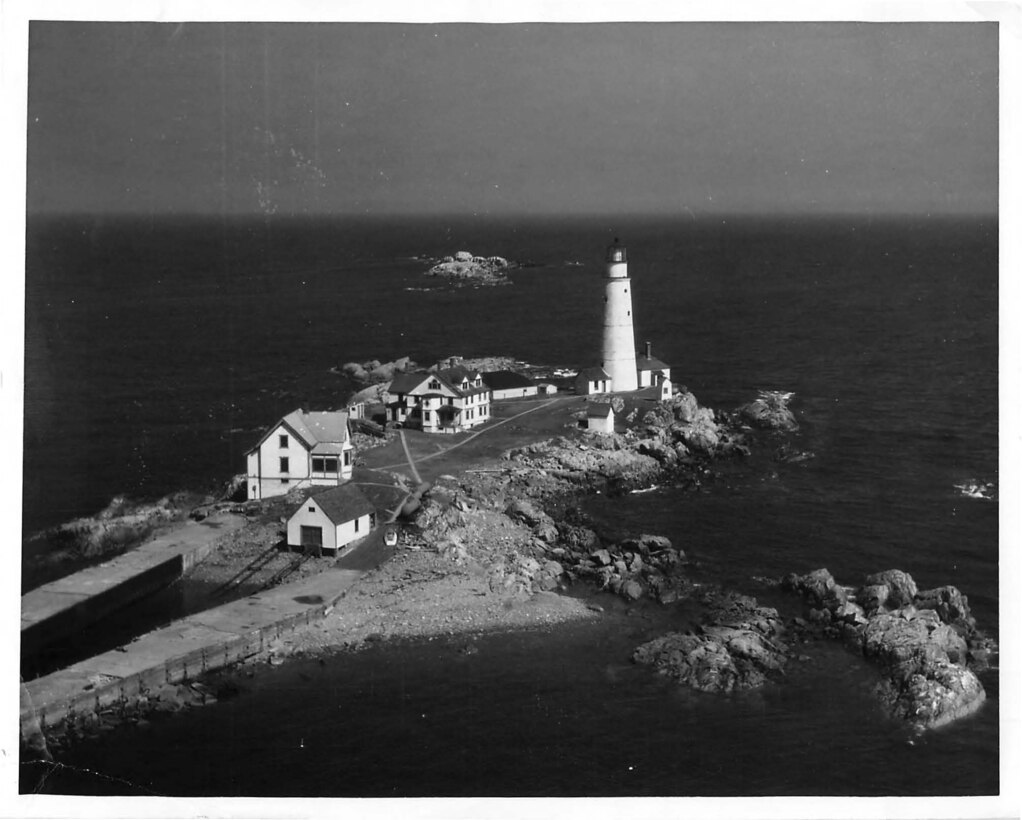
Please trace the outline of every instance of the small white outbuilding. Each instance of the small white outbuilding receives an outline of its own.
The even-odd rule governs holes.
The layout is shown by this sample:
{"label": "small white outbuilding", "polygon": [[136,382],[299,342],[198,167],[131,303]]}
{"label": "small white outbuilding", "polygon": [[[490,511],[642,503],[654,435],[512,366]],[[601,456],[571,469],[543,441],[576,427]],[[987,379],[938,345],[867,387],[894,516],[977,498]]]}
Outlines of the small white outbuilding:
{"label": "small white outbuilding", "polygon": [[590,403],[587,409],[587,430],[603,433],[614,433],[615,413],[610,403]]}
{"label": "small white outbuilding", "polygon": [[292,514],[287,523],[287,543],[289,548],[318,554],[323,551],[337,553],[345,546],[369,533],[375,524],[376,512],[372,504],[355,485],[345,484],[313,494]]}

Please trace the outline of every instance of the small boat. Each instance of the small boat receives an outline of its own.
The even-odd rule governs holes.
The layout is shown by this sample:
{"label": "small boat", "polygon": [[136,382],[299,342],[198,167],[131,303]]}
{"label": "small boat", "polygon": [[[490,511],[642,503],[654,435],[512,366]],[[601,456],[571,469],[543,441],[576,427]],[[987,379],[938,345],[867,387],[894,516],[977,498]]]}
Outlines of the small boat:
{"label": "small boat", "polygon": [[392,547],[397,545],[398,541],[398,532],[396,528],[392,527],[388,527],[385,531],[384,536],[384,541],[386,545]]}

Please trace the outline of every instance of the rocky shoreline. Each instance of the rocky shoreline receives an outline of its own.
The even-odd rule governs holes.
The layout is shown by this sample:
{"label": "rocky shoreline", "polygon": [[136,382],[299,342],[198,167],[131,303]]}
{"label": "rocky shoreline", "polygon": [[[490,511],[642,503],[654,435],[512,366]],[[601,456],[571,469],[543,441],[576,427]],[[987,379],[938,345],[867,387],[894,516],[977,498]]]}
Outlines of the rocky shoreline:
{"label": "rocky shoreline", "polygon": [[791,395],[730,414],[704,409],[684,387],[671,401],[654,404],[641,416],[637,405],[627,415],[629,427],[622,433],[606,435],[579,432],[513,448],[486,468],[439,476],[422,498],[397,556],[366,575],[325,621],[296,629],[230,674],[164,691],[128,720],[144,720],[145,709],[170,710],[211,701],[237,691],[238,682],[264,664],[277,665],[289,657],[359,649],[367,643],[394,638],[420,638],[543,625],[599,616],[604,607],[586,601],[596,592],[610,593],[625,606],[685,607],[700,614],[686,631],[669,633],[635,648],[632,659],[699,691],[726,693],[781,681],[801,642],[838,639],[876,664],[885,676],[877,690],[880,705],[913,726],[929,729],[974,712],[986,696],[976,675],[997,648],[976,629],[964,596],[951,586],[920,592],[907,574],[893,571],[870,576],[855,593],[837,585],[826,570],[776,581],[776,587],[800,593],[809,612],[785,615],[742,594],[694,583],[686,555],[663,536],[642,533],[625,537],[599,531],[577,506],[582,496],[594,493],[619,493],[667,482],[695,488],[711,472],[714,459],[746,456],[753,427],[789,432],[794,418],[786,404]]}

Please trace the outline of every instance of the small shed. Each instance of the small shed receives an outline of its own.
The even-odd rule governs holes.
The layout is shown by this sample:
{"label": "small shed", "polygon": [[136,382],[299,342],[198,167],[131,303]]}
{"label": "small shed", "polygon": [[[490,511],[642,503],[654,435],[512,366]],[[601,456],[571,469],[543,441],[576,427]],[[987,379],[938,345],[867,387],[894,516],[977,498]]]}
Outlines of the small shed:
{"label": "small shed", "polygon": [[580,371],[576,378],[575,385],[576,393],[583,395],[607,393],[611,391],[612,387],[611,376],[601,367],[591,367]]}
{"label": "small shed", "polygon": [[603,433],[614,433],[614,428],[615,416],[612,405],[608,403],[593,403],[588,406],[587,417],[587,430]]}
{"label": "small shed", "polygon": [[369,533],[375,524],[376,512],[372,504],[355,485],[345,484],[313,494],[292,514],[287,523],[287,542],[289,549],[299,548],[304,552],[320,553],[327,551],[336,554],[347,545]]}
{"label": "small shed", "polygon": [[539,382],[537,386],[539,395],[548,396],[557,394],[558,390],[557,386],[549,382]]}
{"label": "small shed", "polygon": [[669,378],[665,378],[660,383],[659,389],[660,391],[660,401],[670,401],[673,396],[673,389],[671,380]]}

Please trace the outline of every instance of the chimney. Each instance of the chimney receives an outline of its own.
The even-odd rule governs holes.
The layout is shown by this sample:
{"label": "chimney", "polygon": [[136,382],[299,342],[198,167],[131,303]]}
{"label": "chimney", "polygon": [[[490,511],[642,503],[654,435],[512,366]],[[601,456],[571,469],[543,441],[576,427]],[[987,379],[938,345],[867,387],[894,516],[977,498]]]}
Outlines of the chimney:
{"label": "chimney", "polygon": [[648,359],[652,358],[651,353],[651,342],[647,341],[645,343],[645,357]]}

